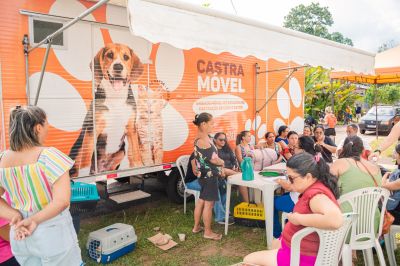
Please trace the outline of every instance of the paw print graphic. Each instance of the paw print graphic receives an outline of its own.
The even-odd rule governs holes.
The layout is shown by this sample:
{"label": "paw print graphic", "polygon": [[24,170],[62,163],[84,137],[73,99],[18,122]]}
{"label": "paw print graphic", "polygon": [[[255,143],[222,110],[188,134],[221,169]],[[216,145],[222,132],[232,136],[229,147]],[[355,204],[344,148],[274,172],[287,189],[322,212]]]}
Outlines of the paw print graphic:
{"label": "paw print graphic", "polygon": [[[302,91],[301,86],[297,78],[293,77],[289,79],[288,90],[282,87],[278,90],[277,95],[277,110],[273,110],[273,116],[269,118],[273,121],[273,127],[276,133],[280,125],[288,125],[290,129],[298,132],[302,132],[304,125],[304,121],[302,113],[303,94]],[[298,115],[293,118],[293,112]]]}
{"label": "paw print graphic", "polygon": [[[266,124],[262,122],[262,119],[258,114],[254,120],[248,119],[245,123],[245,130],[248,131],[254,132],[257,135],[258,139],[262,139],[267,131],[267,126]],[[254,144],[255,144],[255,137],[253,133],[251,143]]]}

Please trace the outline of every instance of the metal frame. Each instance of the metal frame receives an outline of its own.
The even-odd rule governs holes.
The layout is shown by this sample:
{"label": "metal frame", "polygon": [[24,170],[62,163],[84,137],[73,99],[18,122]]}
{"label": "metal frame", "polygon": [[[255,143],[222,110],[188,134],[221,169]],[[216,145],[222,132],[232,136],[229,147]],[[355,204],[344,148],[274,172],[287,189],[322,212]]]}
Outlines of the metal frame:
{"label": "metal frame", "polygon": [[[278,69],[269,70],[259,71],[260,68],[257,62],[254,66],[255,74],[255,98],[254,102],[255,102],[254,106],[255,110],[254,121],[255,128],[257,128],[257,118],[256,120],[257,114],[258,114],[263,110],[271,99],[275,96],[278,91],[292,76],[298,69],[309,67],[310,65],[305,64],[307,65],[293,67],[277,68]],[[258,109],[257,108],[257,102],[258,82],[258,78],[257,80],[258,75],[262,74],[266,74],[274,72],[284,71],[286,70],[290,70],[290,71],[286,78],[279,85],[269,97],[267,96],[268,97],[265,103]],[[259,135],[255,134],[255,138],[257,141],[258,136]]]}
{"label": "metal frame", "polygon": [[[40,42],[36,44],[24,51],[27,55],[26,56],[26,62],[28,58],[29,53],[33,51],[37,48],[44,44],[47,44],[45,56],[43,60],[40,77],[36,94],[34,102],[34,105],[37,105],[40,93],[42,83],[44,74],[46,67],[49,53],[53,39],[63,32],[94,11],[105,4],[111,0],[100,0],[100,1],[88,9],[83,12],[78,16],[70,21],[61,28],[45,38]],[[26,80],[30,79],[27,75]],[[27,87],[27,91],[29,91],[29,87]],[[27,62],[26,66],[27,69]]]}

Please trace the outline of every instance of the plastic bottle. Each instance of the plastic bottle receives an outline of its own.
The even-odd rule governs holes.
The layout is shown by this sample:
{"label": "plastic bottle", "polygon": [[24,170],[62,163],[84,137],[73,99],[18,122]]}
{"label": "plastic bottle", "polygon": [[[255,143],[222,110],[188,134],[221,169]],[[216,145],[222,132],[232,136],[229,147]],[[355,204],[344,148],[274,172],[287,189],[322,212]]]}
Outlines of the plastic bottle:
{"label": "plastic bottle", "polygon": [[242,180],[246,181],[250,181],[254,180],[254,173],[252,159],[249,157],[245,157],[241,163],[242,175]]}

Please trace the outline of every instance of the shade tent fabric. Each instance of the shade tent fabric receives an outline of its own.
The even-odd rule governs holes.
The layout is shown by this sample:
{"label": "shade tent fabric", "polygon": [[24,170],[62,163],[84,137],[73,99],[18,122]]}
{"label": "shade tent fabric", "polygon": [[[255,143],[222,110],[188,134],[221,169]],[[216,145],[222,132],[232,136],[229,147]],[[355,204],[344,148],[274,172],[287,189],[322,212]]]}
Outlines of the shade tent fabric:
{"label": "shade tent fabric", "polygon": [[331,79],[341,80],[350,82],[355,83],[376,84],[400,83],[400,69],[399,71],[390,73],[375,75],[367,75],[357,74],[353,72],[332,72],[330,76]]}
{"label": "shade tent fabric", "polygon": [[388,50],[377,54],[375,58],[375,75],[365,75],[359,74],[352,72],[332,72],[330,78],[335,79],[347,81],[356,83],[379,84],[396,83],[400,83],[400,46],[396,47]]}
{"label": "shade tent fabric", "polygon": [[271,58],[282,61],[292,61],[298,64],[308,64],[314,66],[321,66],[343,71],[353,71],[357,73],[374,74],[374,58],[375,54],[307,34],[280,27],[269,25],[255,20],[247,19],[206,8],[189,4],[174,0],[129,0],[127,6],[131,31],[134,35],[142,37],[154,43],[163,42],[182,49],[200,48],[212,53],[217,54],[224,52],[229,52],[240,57],[254,56],[265,61]]}

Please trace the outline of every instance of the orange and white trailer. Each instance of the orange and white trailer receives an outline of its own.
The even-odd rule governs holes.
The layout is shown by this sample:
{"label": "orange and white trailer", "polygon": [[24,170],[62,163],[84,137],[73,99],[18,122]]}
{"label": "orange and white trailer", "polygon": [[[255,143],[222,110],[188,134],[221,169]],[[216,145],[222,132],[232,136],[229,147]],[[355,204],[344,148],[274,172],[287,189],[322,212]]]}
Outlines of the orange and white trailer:
{"label": "orange and white trailer", "polygon": [[215,117],[215,131],[225,131],[232,147],[236,134],[243,130],[250,130],[257,141],[268,131],[275,131],[282,123],[301,133],[303,126],[304,86],[305,81],[304,66],[308,64],[332,67],[341,70],[369,73],[373,68],[373,54],[312,36],[176,1],[136,0],[125,1],[49,0],[13,0],[2,6],[0,21],[0,72],[1,104],[1,149],[8,148],[8,117],[11,109],[18,105],[37,104],[47,112],[50,129],[47,145],[56,147],[76,160],[71,176],[85,182],[101,181],[155,173],[169,179],[167,188],[170,198],[180,201],[182,193],[182,184],[174,164],[180,155],[191,153],[196,130],[192,122],[196,113],[209,112]]}

